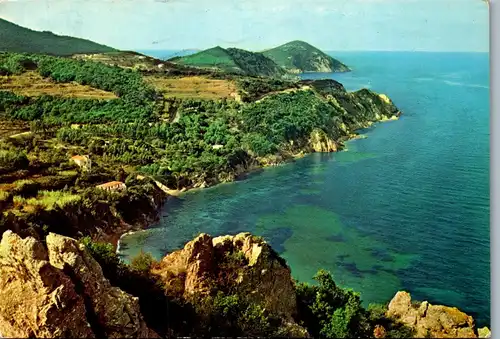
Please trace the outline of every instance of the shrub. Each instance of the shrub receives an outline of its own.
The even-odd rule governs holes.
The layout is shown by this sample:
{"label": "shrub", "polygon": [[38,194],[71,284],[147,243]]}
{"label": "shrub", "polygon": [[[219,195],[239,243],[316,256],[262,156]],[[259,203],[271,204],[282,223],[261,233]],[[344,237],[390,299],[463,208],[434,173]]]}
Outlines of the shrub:
{"label": "shrub", "polygon": [[101,265],[104,270],[109,271],[107,270],[115,271],[120,263],[119,259],[114,250],[113,244],[108,243],[94,242],[88,236],[81,239],[80,242],[85,245],[85,246],[90,253]]}
{"label": "shrub", "polygon": [[270,318],[266,311],[259,305],[247,302],[244,297],[237,294],[226,294],[219,290],[214,296],[202,297],[195,300],[194,303],[196,311],[202,321],[198,330],[197,334],[203,333],[209,336],[217,335],[230,336],[272,336],[273,333],[278,331],[278,326],[276,321]]}
{"label": "shrub", "polygon": [[0,202],[4,202],[8,200],[10,196],[10,193],[6,191],[0,190]]}
{"label": "shrub", "polygon": [[72,204],[81,200],[81,196],[59,191],[40,191],[36,197],[27,199],[23,197],[19,196],[14,196],[13,200],[15,204],[24,205],[28,205],[33,207],[36,209],[52,210],[57,207],[61,209],[70,204]]}
{"label": "shrub", "polygon": [[153,257],[150,253],[146,253],[141,250],[141,252],[131,260],[130,267],[140,272],[148,273],[151,268],[156,261],[155,261]]}
{"label": "shrub", "polygon": [[40,186],[39,184],[32,180],[28,180],[24,179],[22,180],[18,180],[14,182],[15,188],[13,193],[17,195],[19,195],[23,197],[33,196],[37,193]]}
{"label": "shrub", "polygon": [[311,285],[304,283],[296,285],[300,316],[310,333],[315,337],[320,336],[343,338],[350,337],[367,336],[371,336],[370,330],[371,328],[367,318],[366,311],[362,308],[359,294],[347,289],[342,289],[336,285],[331,274],[321,269],[314,278],[318,283],[318,285]]}

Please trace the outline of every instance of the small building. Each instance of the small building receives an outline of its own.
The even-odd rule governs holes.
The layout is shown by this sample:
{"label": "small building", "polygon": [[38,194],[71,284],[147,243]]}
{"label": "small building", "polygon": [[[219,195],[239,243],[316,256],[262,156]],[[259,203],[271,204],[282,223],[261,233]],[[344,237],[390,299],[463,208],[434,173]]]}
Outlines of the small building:
{"label": "small building", "polygon": [[96,186],[96,188],[102,189],[108,191],[122,191],[126,189],[126,185],[122,182],[118,181],[112,181]]}
{"label": "small building", "polygon": [[89,171],[91,168],[91,161],[89,157],[89,156],[84,155],[86,156],[75,155],[77,156],[72,156],[70,159],[70,161],[74,162],[76,165],[84,170]]}

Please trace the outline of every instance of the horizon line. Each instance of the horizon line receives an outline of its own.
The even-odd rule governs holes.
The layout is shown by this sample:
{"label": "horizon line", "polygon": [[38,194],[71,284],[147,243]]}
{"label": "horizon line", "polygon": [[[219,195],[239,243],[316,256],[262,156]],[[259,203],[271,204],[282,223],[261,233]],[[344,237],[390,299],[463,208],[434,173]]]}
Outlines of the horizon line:
{"label": "horizon line", "polygon": [[[325,52],[341,52],[339,53],[348,52],[389,52],[387,53],[395,52],[410,53],[408,52],[423,53],[464,53],[489,54],[490,50],[483,51],[465,50],[389,50],[353,49],[354,50],[348,49],[344,50],[338,49],[319,49]],[[165,49],[157,48],[158,49],[150,48],[136,48],[134,49],[119,49],[117,50],[125,51],[129,50],[138,52],[143,51],[173,51],[177,52],[182,51],[195,51],[199,52],[204,51],[211,48],[200,49],[202,48],[163,48]],[[259,52],[260,50],[256,51],[251,49],[245,49],[253,52]]]}

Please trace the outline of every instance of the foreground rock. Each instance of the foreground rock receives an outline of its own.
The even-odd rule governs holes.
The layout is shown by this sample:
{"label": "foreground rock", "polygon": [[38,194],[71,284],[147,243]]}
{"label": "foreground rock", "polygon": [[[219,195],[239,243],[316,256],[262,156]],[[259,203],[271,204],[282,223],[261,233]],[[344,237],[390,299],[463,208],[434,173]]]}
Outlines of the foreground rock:
{"label": "foreground rock", "polygon": [[104,276],[101,268],[97,263],[76,240],[51,233],[47,238],[48,251],[41,243],[30,237],[23,239],[8,230],[3,236],[0,245],[0,334],[9,337],[97,337],[126,338],[157,337],[154,332],[148,329],[140,313],[138,299],[112,286]]}
{"label": "foreground rock", "polygon": [[206,234],[202,234],[192,241],[186,244],[183,249],[172,253],[166,256],[157,267],[152,270],[153,274],[159,275],[164,282],[168,293],[172,295],[181,295],[188,300],[195,295],[208,295],[216,290],[225,290],[246,297],[249,302],[260,305],[274,315],[278,316],[284,321],[284,325],[292,336],[304,336],[308,333],[294,322],[294,317],[297,313],[297,302],[290,270],[285,261],[277,255],[265,241],[248,233],[242,233],[235,236],[225,236],[213,238]]}
{"label": "foreground rock", "polygon": [[478,328],[478,337],[481,338],[490,338],[491,336],[491,332],[489,328],[488,327]]}
{"label": "foreground rock", "polygon": [[439,305],[431,305],[426,301],[422,302],[419,306],[413,305],[410,294],[406,292],[398,292],[391,301],[386,315],[400,321],[416,331],[415,336],[417,338],[431,337],[434,338],[477,338],[474,322],[473,318],[454,307],[450,307]]}
{"label": "foreground rock", "polygon": [[[162,326],[168,327],[171,319],[188,329],[175,329],[190,335],[199,335],[209,331],[216,332],[224,320],[210,323],[210,328],[200,327],[201,331],[196,332],[196,324],[214,315],[210,308],[202,309],[198,314],[191,313],[191,308],[199,298],[214,303],[212,297],[220,291],[224,297],[238,296],[238,306],[255,305],[266,311],[266,316],[273,319],[273,333],[293,337],[309,337],[308,331],[300,325],[304,319],[297,320],[297,297],[290,270],[286,263],[265,241],[248,233],[213,238],[206,234],[202,234],[190,242],[182,249],[169,254],[159,263],[153,263],[150,272],[164,283],[164,287],[158,287],[157,294],[149,288],[141,295],[144,314],[148,315],[149,327],[143,318],[137,298],[111,285],[104,275],[101,267],[80,243],[73,239],[51,233],[46,238],[46,246],[30,237],[24,239],[8,230],[3,235],[0,246],[0,337],[62,337],[159,338],[151,329],[153,325],[162,334]],[[453,338],[486,338],[492,335],[487,327],[476,331],[473,318],[455,308],[423,302],[419,304],[412,303],[411,296],[406,292],[398,292],[389,304],[386,317],[394,319],[388,323],[385,317],[380,318],[384,323],[374,324],[373,336],[377,338],[394,337],[394,320],[401,323],[414,330],[414,337]],[[181,301],[186,308],[169,308],[172,304],[163,304],[164,291],[169,296]],[[155,304],[148,303],[148,296],[159,297],[160,302]],[[158,320],[150,315],[160,311]],[[239,325],[252,326],[251,318],[250,322]],[[163,308],[167,309],[168,313],[161,313]]]}

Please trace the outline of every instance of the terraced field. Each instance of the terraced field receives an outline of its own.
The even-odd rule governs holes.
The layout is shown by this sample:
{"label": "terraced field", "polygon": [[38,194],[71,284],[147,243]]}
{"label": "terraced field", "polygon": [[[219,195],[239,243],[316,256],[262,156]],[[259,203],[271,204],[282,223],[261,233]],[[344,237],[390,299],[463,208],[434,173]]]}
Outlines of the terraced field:
{"label": "terraced field", "polygon": [[36,72],[29,71],[19,75],[0,76],[0,90],[6,90],[11,91],[19,95],[31,96],[52,95],[58,96],[91,99],[114,99],[118,97],[115,94],[101,90],[75,83],[57,83],[47,78],[44,78]]}
{"label": "terraced field", "polygon": [[233,82],[225,80],[212,79],[196,76],[192,77],[172,78],[154,76],[150,76],[145,78],[147,82],[163,93],[165,97],[169,97],[201,99],[220,99],[224,98],[229,99],[235,99],[237,96],[237,90],[236,86]]}

